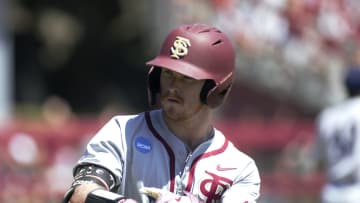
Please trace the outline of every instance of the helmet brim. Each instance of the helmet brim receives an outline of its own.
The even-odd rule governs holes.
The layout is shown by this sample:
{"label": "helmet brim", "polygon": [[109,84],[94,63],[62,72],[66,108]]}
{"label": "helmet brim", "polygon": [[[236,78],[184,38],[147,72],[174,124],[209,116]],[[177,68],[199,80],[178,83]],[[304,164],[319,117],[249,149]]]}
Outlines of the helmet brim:
{"label": "helmet brim", "polygon": [[162,56],[160,55],[151,60],[146,63],[146,65],[150,66],[154,66],[168,69],[198,80],[209,79],[213,79],[211,73],[206,72],[202,69],[185,61],[181,60],[173,59],[166,56]]}

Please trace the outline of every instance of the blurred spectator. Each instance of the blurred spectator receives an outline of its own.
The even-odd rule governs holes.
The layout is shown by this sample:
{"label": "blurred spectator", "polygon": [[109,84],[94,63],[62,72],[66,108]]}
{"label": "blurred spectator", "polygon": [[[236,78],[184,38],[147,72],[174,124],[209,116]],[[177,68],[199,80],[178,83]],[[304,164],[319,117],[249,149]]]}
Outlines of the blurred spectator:
{"label": "blurred spectator", "polygon": [[315,155],[317,161],[323,164],[322,170],[326,171],[327,181],[321,196],[323,203],[352,203],[360,200],[360,196],[358,192],[360,189],[360,158],[360,101],[360,67],[352,67],[345,72],[344,77],[344,82],[349,94],[349,98],[335,105],[325,108],[317,118],[317,135],[314,147]]}
{"label": "blurred spectator", "polygon": [[69,104],[64,99],[57,96],[52,96],[47,99],[43,105],[42,110],[43,116],[46,123],[55,128],[61,128],[65,126],[74,116],[71,108]]}
{"label": "blurred spectator", "polygon": [[76,46],[83,37],[84,33],[84,25],[80,23],[78,19],[62,10],[53,8],[48,8],[43,10],[39,14],[39,21],[37,25],[38,35],[43,41],[43,45],[39,51],[40,53],[40,59],[41,63],[45,64],[49,69],[56,69],[61,67],[69,60],[75,50]]}
{"label": "blurred spectator", "polygon": [[[226,31],[231,33],[239,44],[238,61],[239,59],[238,76],[241,81],[254,89],[261,89],[268,92],[276,98],[287,101],[294,106],[300,107],[305,114],[313,115],[326,105],[334,103],[344,98],[344,92],[341,88],[339,75],[343,66],[343,47],[353,32],[353,24],[347,19],[352,15],[349,11],[345,1],[307,1],[297,0],[275,1],[253,1],[243,0],[241,1],[212,1],[215,7],[216,23],[224,26]],[[333,35],[329,27],[334,28],[338,23],[342,31]],[[333,20],[323,19],[323,16],[333,16]],[[242,53],[241,49],[248,49]],[[253,53],[248,56],[244,53]],[[333,42],[331,47],[329,41]]]}
{"label": "blurred spectator", "polygon": [[33,137],[23,133],[22,134],[18,134],[14,135],[8,144],[8,150],[11,157],[16,163],[17,164],[24,166],[28,166],[35,165],[38,161],[39,153],[38,146],[36,142],[33,138]]}
{"label": "blurred spectator", "polygon": [[[130,75],[141,71],[139,59],[143,57],[148,50],[141,47],[146,38],[144,31],[144,9],[141,5],[136,7],[136,2],[127,2],[126,4],[116,0],[106,1],[95,1],[87,2],[88,7],[83,7],[83,2],[65,1],[55,3],[51,1],[43,0],[32,2],[16,0],[12,2],[11,23],[11,30],[15,40],[15,88],[15,99],[18,107],[27,106],[40,106],[50,95],[57,95],[65,99],[73,107],[73,111],[80,114],[97,113],[106,102],[114,101],[120,97],[127,97],[133,107],[138,108],[144,105],[135,96],[146,98],[146,92],[140,95],[135,93],[141,85],[128,79]],[[103,87],[118,91],[112,93],[111,98],[106,95],[93,95],[93,90],[100,93],[106,92]],[[129,72],[127,76],[118,73],[125,69]],[[87,101],[91,96],[92,102]]]}
{"label": "blurred spectator", "polygon": [[313,164],[314,164],[310,159],[309,161],[309,156],[311,156],[311,149],[313,140],[308,138],[312,136],[307,136],[301,133],[299,133],[291,142],[287,144],[278,159],[274,171],[281,174],[288,175],[286,174],[304,176],[309,173],[310,170],[314,167]]}

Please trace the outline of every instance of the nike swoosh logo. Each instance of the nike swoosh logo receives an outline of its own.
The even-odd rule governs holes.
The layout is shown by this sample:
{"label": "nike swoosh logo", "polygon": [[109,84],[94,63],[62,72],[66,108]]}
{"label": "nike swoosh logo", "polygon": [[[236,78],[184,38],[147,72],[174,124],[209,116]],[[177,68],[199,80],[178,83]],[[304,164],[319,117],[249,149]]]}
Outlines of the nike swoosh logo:
{"label": "nike swoosh logo", "polygon": [[175,201],[180,202],[182,197],[177,197],[176,199],[175,197]]}
{"label": "nike swoosh logo", "polygon": [[221,167],[219,163],[216,168],[218,171],[223,171],[234,170],[238,168],[229,168]]}

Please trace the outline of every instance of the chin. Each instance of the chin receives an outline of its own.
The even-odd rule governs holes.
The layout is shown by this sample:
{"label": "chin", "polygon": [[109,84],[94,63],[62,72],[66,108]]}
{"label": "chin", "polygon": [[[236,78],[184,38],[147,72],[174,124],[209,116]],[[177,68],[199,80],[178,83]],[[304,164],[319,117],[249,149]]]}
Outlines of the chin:
{"label": "chin", "polygon": [[162,108],[164,112],[165,116],[173,120],[178,120],[180,118],[180,114],[179,112],[181,111],[179,107],[175,105],[168,104],[164,104],[163,106],[162,104]]}

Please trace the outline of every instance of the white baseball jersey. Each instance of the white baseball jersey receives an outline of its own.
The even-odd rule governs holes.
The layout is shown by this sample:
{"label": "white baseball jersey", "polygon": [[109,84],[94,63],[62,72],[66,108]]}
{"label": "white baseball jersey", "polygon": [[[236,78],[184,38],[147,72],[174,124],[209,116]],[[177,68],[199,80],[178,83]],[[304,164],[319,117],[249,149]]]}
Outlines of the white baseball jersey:
{"label": "white baseball jersey", "polygon": [[358,97],[324,110],[320,115],[318,119],[318,131],[317,144],[316,146],[321,159],[326,161],[327,176],[328,182],[323,191],[323,202],[341,202],[345,203],[350,202],[360,202],[360,98]]}
{"label": "white baseball jersey", "polygon": [[136,115],[118,116],[113,117],[91,140],[88,144],[85,152],[77,164],[93,163],[107,168],[117,177],[120,184],[119,193],[136,199],[138,192],[137,183],[141,182],[143,186],[160,188],[181,195],[187,190],[204,202],[245,203],[253,203],[259,197],[260,179],[257,167],[253,159],[241,152],[215,128],[213,138],[199,145],[193,152],[177,137],[167,127],[163,117],[162,110],[154,110]]}

